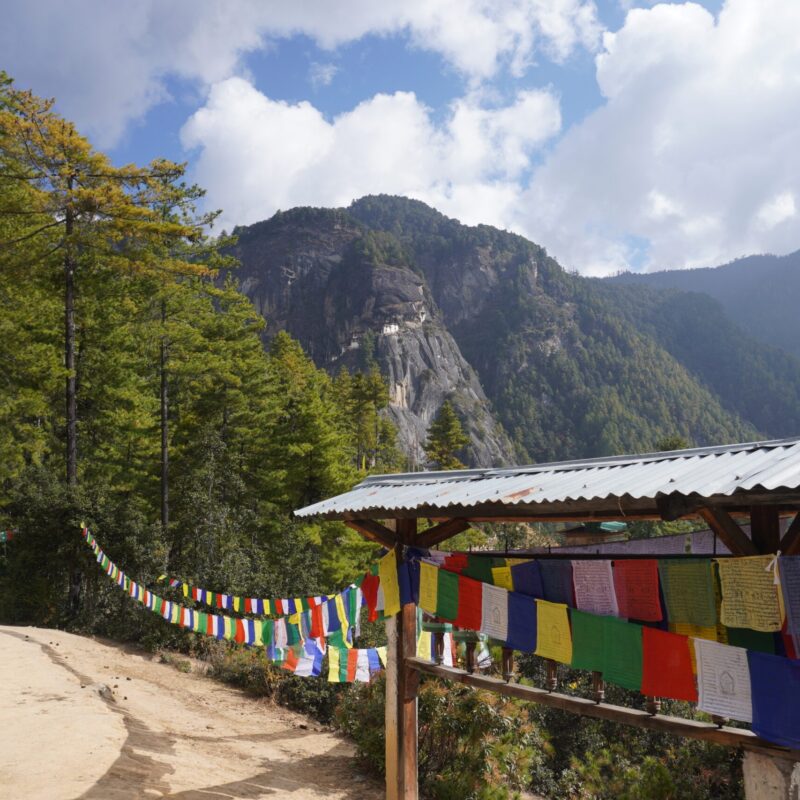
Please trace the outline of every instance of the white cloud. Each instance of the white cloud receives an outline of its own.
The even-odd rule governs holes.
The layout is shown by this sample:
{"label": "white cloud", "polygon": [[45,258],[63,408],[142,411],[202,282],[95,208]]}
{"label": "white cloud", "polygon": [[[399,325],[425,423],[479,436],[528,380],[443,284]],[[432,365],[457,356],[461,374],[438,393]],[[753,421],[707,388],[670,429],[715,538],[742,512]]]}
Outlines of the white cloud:
{"label": "white cloud", "polygon": [[324,63],[314,62],[310,65],[309,72],[309,79],[312,85],[316,89],[322,87],[329,86],[335,77],[339,69],[334,63]]}
{"label": "white cloud", "polygon": [[[608,102],[566,133],[534,176],[514,224],[545,245],[568,266],[595,273],[639,266],[646,268],[682,267],[718,263],[752,252],[787,252],[800,246],[800,227],[794,201],[800,191],[800,49],[796,48],[800,24],[800,3],[777,0],[727,0],[717,19],[694,2],[631,10],[621,31],[604,35],[604,50],[597,58],[597,81]],[[648,247],[644,263],[638,263],[641,241]]]}
{"label": "white cloud", "polygon": [[504,65],[519,75],[540,51],[559,61],[579,47],[596,48],[601,30],[593,0],[344,0],[301,0],[279,3],[256,0],[138,0],[124,5],[93,0],[14,2],[4,9],[0,38],[3,65],[22,86],[58,99],[60,108],[103,147],[115,144],[130,124],[167,96],[165,78],[175,76],[197,82],[201,90],[227,77],[242,74],[242,55],[268,46],[270,40],[302,33],[324,48],[331,49],[368,35],[407,35],[415,46],[436,52],[474,84],[491,77]]}
{"label": "white cloud", "polygon": [[429,111],[413,93],[379,94],[329,121],[307,101],[292,105],[270,99],[243,78],[231,78],[213,85],[207,103],[188,120],[181,133],[185,147],[198,150],[194,170],[196,179],[207,189],[214,205],[224,207],[224,225],[248,224],[295,205],[345,205],[364,194],[380,192],[403,194],[425,200],[469,223],[487,222],[502,225],[512,217],[519,194],[519,180],[535,149],[560,130],[559,102],[549,91],[521,91],[510,105],[493,109],[482,104],[479,94],[470,94],[454,103],[444,123],[435,124]]}

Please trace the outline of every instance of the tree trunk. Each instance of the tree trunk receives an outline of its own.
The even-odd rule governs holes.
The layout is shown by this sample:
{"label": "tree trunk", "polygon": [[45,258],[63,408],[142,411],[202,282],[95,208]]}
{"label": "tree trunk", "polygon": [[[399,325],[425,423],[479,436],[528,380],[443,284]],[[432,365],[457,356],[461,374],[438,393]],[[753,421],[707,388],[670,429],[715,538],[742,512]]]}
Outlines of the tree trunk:
{"label": "tree trunk", "polygon": [[161,520],[162,532],[166,535],[169,523],[169,478],[168,415],[169,409],[167,365],[168,361],[168,344],[165,331],[163,331],[166,321],[166,300],[162,300],[161,309],[162,335],[160,353],[160,415],[161,437]]}
{"label": "tree trunk", "polygon": [[[66,252],[64,260],[65,284],[65,353],[66,385],[66,475],[68,486],[73,487],[77,485],[77,419],[75,345],[75,316],[74,312],[75,290],[75,273],[76,263],[72,247],[71,236],[74,224],[74,213],[68,205],[65,218]],[[68,182],[69,189],[72,190],[72,177]]]}

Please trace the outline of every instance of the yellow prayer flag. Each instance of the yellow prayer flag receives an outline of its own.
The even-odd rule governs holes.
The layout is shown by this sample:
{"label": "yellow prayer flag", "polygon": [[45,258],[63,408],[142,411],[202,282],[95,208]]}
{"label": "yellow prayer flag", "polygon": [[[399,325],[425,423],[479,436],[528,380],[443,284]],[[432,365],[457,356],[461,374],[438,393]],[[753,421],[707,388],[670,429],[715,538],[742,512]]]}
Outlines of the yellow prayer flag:
{"label": "yellow prayer flag", "polygon": [[387,646],[382,646],[377,648],[378,655],[382,665],[385,667],[387,666]]}
{"label": "yellow prayer flag", "polygon": [[338,683],[340,682],[339,665],[340,650],[336,647],[328,647],[329,668],[328,677],[328,682]]}
{"label": "yellow prayer flag", "polygon": [[344,605],[343,599],[341,593],[336,595],[335,603],[337,611],[341,624],[341,628],[343,637],[347,638],[346,636],[349,625],[346,611]]}
{"label": "yellow prayer flag", "polygon": [[300,624],[301,616],[300,612],[296,612],[296,613],[289,615],[286,622],[293,624],[298,625]]}
{"label": "yellow prayer flag", "polygon": [[228,640],[234,639],[235,635],[235,627],[232,618],[226,616],[223,617],[224,633],[224,638]]}
{"label": "yellow prayer flag", "polygon": [[253,626],[254,630],[254,637],[253,646],[262,646],[264,645],[262,633],[262,626],[260,621],[256,621]]}
{"label": "yellow prayer flag", "polygon": [[182,592],[185,598],[189,596],[189,588],[188,584],[184,583],[182,585]]}
{"label": "yellow prayer flag", "polygon": [[427,660],[431,660],[432,648],[432,633],[427,631],[422,631],[417,641],[417,657]]}
{"label": "yellow prayer flag", "polygon": [[438,591],[438,568],[434,565],[422,561],[420,564],[420,577],[419,604],[422,609],[427,612],[434,615],[436,614]]}
{"label": "yellow prayer flag", "polygon": [[781,616],[778,587],[775,583],[772,565],[773,557],[769,555],[741,557],[717,560],[720,579],[722,599],[720,616],[722,623],[728,627],[750,629],[763,632],[775,632],[781,630]]}
{"label": "yellow prayer flag", "polygon": [[566,664],[570,664],[572,660],[572,640],[567,608],[565,604],[555,603],[536,599],[537,615],[537,646],[534,654]]}
{"label": "yellow prayer flag", "polygon": [[380,583],[384,597],[384,615],[388,617],[399,613],[401,609],[400,601],[399,584],[397,571],[396,555],[394,549],[378,561]]}
{"label": "yellow prayer flag", "polygon": [[243,598],[239,596],[233,596],[233,609],[239,613],[243,613],[244,608]]}
{"label": "yellow prayer flag", "polygon": [[503,567],[492,567],[492,577],[494,585],[511,591],[514,589],[512,575],[510,567],[507,566]]}
{"label": "yellow prayer flag", "polygon": [[178,605],[173,603],[171,607],[171,615],[170,620],[172,624],[178,624],[179,622],[181,609]]}

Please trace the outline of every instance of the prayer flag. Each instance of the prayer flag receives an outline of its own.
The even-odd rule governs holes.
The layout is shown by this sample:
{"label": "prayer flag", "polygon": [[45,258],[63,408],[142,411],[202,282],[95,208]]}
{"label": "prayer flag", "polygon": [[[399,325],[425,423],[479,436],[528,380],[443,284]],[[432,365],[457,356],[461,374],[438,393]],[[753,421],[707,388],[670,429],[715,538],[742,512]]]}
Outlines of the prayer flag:
{"label": "prayer flag", "polygon": [[368,652],[366,649],[359,649],[352,652],[357,652],[357,661],[356,672],[354,677],[355,681],[368,683],[370,679],[369,661]]}
{"label": "prayer flag", "polygon": [[437,616],[450,621],[455,620],[458,614],[459,590],[459,576],[455,573],[441,568],[438,572],[436,617]]}
{"label": "prayer flag", "polygon": [[239,619],[235,619],[235,630],[234,641],[240,644],[244,643],[246,639],[246,635],[243,620]]}
{"label": "prayer flag", "polygon": [[642,694],[692,702],[697,702],[698,698],[690,650],[691,644],[688,637],[649,627],[643,627],[642,632],[643,666],[641,688]]}
{"label": "prayer flag", "polygon": [[570,665],[572,659],[572,640],[568,614],[568,607],[564,604],[557,604],[540,599],[536,601],[537,615],[537,640],[536,655]]}
{"label": "prayer flag", "polygon": [[329,669],[328,676],[328,682],[338,683],[340,682],[339,669],[339,662],[340,650],[337,648],[329,647],[327,652],[328,656]]}
{"label": "prayer flag", "polygon": [[506,642],[508,631],[508,592],[504,589],[486,584],[482,588],[482,609],[480,630],[492,638],[502,642]]}
{"label": "prayer flag", "polygon": [[750,722],[752,718],[752,706],[750,680],[747,651],[743,649],[701,639],[694,639],[698,676],[698,708],[709,713],[740,721]]}
{"label": "prayer flag", "polygon": [[476,631],[480,629],[482,620],[482,583],[460,574],[458,578],[458,613],[455,620],[455,625],[460,628]]}
{"label": "prayer flag", "polygon": [[635,691],[641,688],[642,675],[642,626],[613,617],[604,617],[603,678],[607,681]]}
{"label": "prayer flag", "polygon": [[514,591],[533,597],[542,598],[544,595],[540,565],[538,561],[532,560],[511,566],[510,570]]}
{"label": "prayer flag", "polygon": [[386,667],[387,663],[387,646],[382,646],[377,648],[376,648],[379,658],[383,666]]}
{"label": "prayer flag", "polygon": [[623,560],[615,560],[613,566],[614,587],[620,616],[631,619],[656,622],[664,619],[659,595],[658,561],[654,559],[639,559]]}
{"label": "prayer flag", "polygon": [[770,632],[779,631],[781,627],[781,618],[778,589],[772,568],[773,556],[765,555],[717,560],[722,595],[721,612],[721,622],[728,627],[743,628],[750,628],[757,631]]}
{"label": "prayer flag", "polygon": [[368,648],[368,654],[369,668],[370,672],[380,671],[381,667],[381,662],[377,650],[374,648]]}
{"label": "prayer flag", "polygon": [[800,653],[800,556],[780,556],[778,564],[779,576],[786,616],[786,625],[787,633],[791,636],[795,651]]}
{"label": "prayer flag", "polygon": [[727,628],[727,643],[733,646],[740,647],[749,651],[757,651],[772,654],[776,654],[776,634],[757,631],[746,628]]}
{"label": "prayer flag", "polygon": [[396,552],[392,550],[379,560],[379,574],[384,596],[384,616],[392,616],[398,613],[401,608],[400,602],[399,581],[397,571],[397,567]]}
{"label": "prayer flag", "polygon": [[508,630],[506,642],[508,647],[523,652],[535,652],[537,642],[537,612],[535,599],[515,592],[508,592]]}
{"label": "prayer flag", "polygon": [[800,662],[782,657],[750,651],[748,655],[752,701],[752,730],[758,735],[770,741],[783,746],[796,749],[800,748]]}
{"label": "prayer flag", "polygon": [[421,631],[417,641],[417,646],[416,653],[417,657],[430,661],[434,660],[433,647],[433,640],[432,633],[428,631]]}
{"label": "prayer flag", "polygon": [[508,566],[492,567],[492,584],[510,591],[514,589],[512,578],[511,570]]}
{"label": "prayer flag", "polygon": [[463,572],[467,576],[479,581],[490,584],[493,583],[492,570],[494,560],[490,557],[467,555],[467,565]]}
{"label": "prayer flag", "polygon": [[575,603],[578,609],[601,615],[618,615],[618,608],[615,594],[611,563],[608,559],[594,561],[573,561],[572,569],[575,599]]}
{"label": "prayer flag", "polygon": [[420,576],[419,605],[422,609],[430,614],[435,615],[437,610],[438,576],[439,570],[437,567],[422,560],[420,563]]}
{"label": "prayer flag", "polygon": [[376,621],[378,617],[377,612],[377,599],[379,580],[378,576],[367,575],[362,582],[361,588],[368,610],[368,620],[371,622]]}
{"label": "prayer flag", "polygon": [[552,602],[565,604],[569,606],[574,606],[572,571],[572,562],[568,560],[548,560],[542,559],[539,561],[542,580],[544,599]]}
{"label": "prayer flag", "polygon": [[717,625],[717,612],[714,588],[714,578],[711,567],[711,561],[707,559],[661,559],[659,563],[659,572],[669,623],[689,623],[705,627],[711,627]]}
{"label": "prayer flag", "polygon": [[347,651],[347,682],[354,682],[356,679],[356,675],[358,667],[358,661],[359,651],[355,649],[352,649]]}
{"label": "prayer flag", "polygon": [[572,640],[573,652],[571,666],[576,669],[595,671],[602,671],[604,663],[604,629],[603,618],[593,614],[572,609],[569,614],[572,628]]}

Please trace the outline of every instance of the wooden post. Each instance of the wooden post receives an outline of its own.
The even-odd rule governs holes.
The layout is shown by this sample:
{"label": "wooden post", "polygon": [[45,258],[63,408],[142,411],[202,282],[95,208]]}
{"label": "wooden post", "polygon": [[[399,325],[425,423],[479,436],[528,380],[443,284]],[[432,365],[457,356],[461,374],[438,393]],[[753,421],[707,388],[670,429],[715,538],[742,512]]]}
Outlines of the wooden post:
{"label": "wooden post", "polygon": [[469,641],[465,643],[465,659],[466,671],[471,674],[475,671],[475,659],[476,643]]}
{"label": "wooden post", "polygon": [[753,543],[759,553],[764,554],[774,553],[780,548],[780,526],[778,510],[776,506],[752,506],[750,515],[751,521],[751,535]]}
{"label": "wooden post", "polygon": [[510,682],[513,676],[514,667],[513,650],[504,646],[502,649],[502,674],[503,678],[506,682]]}
{"label": "wooden post", "polygon": [[558,683],[558,667],[557,662],[551,659],[546,659],[546,687],[548,691],[552,692],[556,690]]}
{"label": "wooden post", "polygon": [[596,703],[601,703],[604,701],[605,693],[605,687],[601,672],[597,671],[592,671],[592,682],[593,698]]}
{"label": "wooden post", "polygon": [[[386,800],[418,800],[417,747],[417,693],[419,682],[419,671],[406,666],[405,659],[416,655],[417,617],[416,605],[412,602],[404,605],[398,615],[386,621],[388,653],[386,683]],[[416,532],[416,520],[397,520],[397,552],[398,568],[402,562],[404,546],[413,543]]]}

